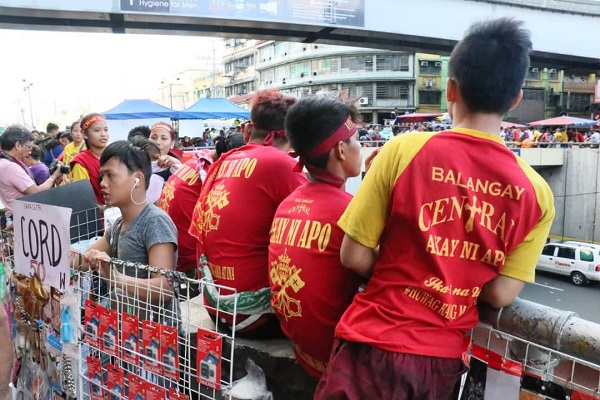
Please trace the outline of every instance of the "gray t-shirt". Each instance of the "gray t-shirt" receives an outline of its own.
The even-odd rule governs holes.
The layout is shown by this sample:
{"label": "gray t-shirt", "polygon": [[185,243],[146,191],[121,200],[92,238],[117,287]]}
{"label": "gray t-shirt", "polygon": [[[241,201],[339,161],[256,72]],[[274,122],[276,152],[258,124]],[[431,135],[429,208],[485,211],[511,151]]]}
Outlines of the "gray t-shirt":
{"label": "gray t-shirt", "polygon": [[[173,243],[175,247],[173,266],[177,263],[177,230],[174,224],[166,212],[152,204],[148,204],[126,229],[122,229],[122,218],[117,219],[110,229],[106,231],[105,237],[111,248],[111,256],[120,260],[148,265],[148,253],[153,245],[165,243]],[[178,314],[178,301],[172,301],[172,298],[165,298],[151,305],[146,305],[115,289],[111,294],[111,300],[119,311],[137,315],[141,319],[152,320],[173,326]],[[127,267],[124,271],[119,269],[123,274],[143,279],[149,279],[149,272],[132,267]],[[159,264],[153,267],[161,268]]]}
{"label": "gray t-shirt", "polygon": [[[148,254],[151,247],[157,244],[168,243],[173,243],[176,250],[178,237],[177,229],[167,213],[153,204],[148,204],[125,230],[121,229],[122,223],[122,218],[118,218],[108,231],[105,232],[105,237],[111,248],[111,256],[121,260],[148,265]],[[137,277],[142,278],[148,278],[147,271],[138,271]],[[136,276],[135,272],[129,269],[125,271],[125,275]],[[177,265],[177,249],[174,253],[173,266]],[[159,264],[154,267],[161,267]],[[118,232],[118,238],[115,233]]]}

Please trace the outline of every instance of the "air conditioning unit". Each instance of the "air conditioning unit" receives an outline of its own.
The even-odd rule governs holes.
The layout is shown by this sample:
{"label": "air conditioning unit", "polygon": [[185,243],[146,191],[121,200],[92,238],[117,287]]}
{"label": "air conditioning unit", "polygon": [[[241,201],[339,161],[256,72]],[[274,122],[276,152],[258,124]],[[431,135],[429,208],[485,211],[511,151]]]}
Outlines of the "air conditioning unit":
{"label": "air conditioning unit", "polygon": [[555,69],[549,69],[549,73],[553,74],[557,73],[557,70]]}
{"label": "air conditioning unit", "polygon": [[361,97],[359,100],[359,104],[362,105],[368,105],[369,103],[369,98],[367,97]]}
{"label": "air conditioning unit", "polygon": [[429,80],[425,81],[425,87],[431,88],[432,86],[433,88],[433,82],[432,80]]}
{"label": "air conditioning unit", "polygon": [[318,49],[318,45],[314,45],[314,49]]}
{"label": "air conditioning unit", "polygon": [[581,77],[580,82],[582,83],[586,83],[587,81],[588,80],[584,77]]}
{"label": "air conditioning unit", "polygon": [[317,70],[316,72],[315,70],[313,73],[313,76],[317,76],[318,74]]}
{"label": "air conditioning unit", "polygon": [[435,67],[441,67],[442,65],[442,63],[440,62],[435,62]]}
{"label": "air conditioning unit", "polygon": [[535,68],[531,68],[531,72],[534,73],[540,72],[539,71],[539,69],[534,67]]}
{"label": "air conditioning unit", "polygon": [[420,64],[420,66],[425,67],[427,67],[429,65],[428,61],[421,61]]}

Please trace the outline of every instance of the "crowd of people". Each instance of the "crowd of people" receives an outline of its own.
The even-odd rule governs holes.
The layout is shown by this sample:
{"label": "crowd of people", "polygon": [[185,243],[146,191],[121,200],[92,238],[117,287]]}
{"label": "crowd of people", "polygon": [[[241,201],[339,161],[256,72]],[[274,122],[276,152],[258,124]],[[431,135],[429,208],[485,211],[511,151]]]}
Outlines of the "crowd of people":
{"label": "crowd of people", "polygon": [[[112,267],[108,260],[115,258],[177,270],[235,290],[236,305],[230,294],[207,290],[202,293],[212,319],[223,329],[235,329],[237,336],[258,339],[289,337],[299,363],[315,381],[315,399],[455,399],[464,367],[465,337],[478,322],[477,303],[483,301],[499,308],[512,303],[526,282],[533,281],[536,262],[549,233],[554,215],[553,195],[545,181],[510,151],[497,131],[503,115],[522,100],[521,86],[529,66],[530,36],[520,22],[504,18],[473,25],[451,54],[446,94],[453,128],[433,134],[418,126],[419,134],[399,134],[366,161],[366,176],[354,198],[343,190],[346,179],[361,174],[360,114],[355,106],[331,97],[315,96],[297,100],[273,89],[256,93],[251,103],[251,122],[222,135],[203,134],[205,144],[213,140],[214,150],[193,152],[188,160],[175,148],[176,132],[165,123],[133,129],[128,140],[109,143],[109,130],[102,115],[90,114],[77,121],[83,140],[65,145],[61,155],[47,146],[59,167],[38,186],[27,163],[35,144],[33,135],[22,127],[12,126],[0,137],[0,199],[10,211],[13,201],[23,195],[73,181],[88,179],[101,206],[119,208],[121,216],[73,267],[91,269],[112,284],[116,298],[138,298],[169,310],[160,314],[168,319],[178,312],[172,295],[155,299],[153,290],[141,291],[136,283],[143,279],[147,286],[176,289],[161,274],[142,274]],[[157,178],[161,196],[151,200],[147,193]],[[62,170],[67,149],[71,157],[69,174]]]}

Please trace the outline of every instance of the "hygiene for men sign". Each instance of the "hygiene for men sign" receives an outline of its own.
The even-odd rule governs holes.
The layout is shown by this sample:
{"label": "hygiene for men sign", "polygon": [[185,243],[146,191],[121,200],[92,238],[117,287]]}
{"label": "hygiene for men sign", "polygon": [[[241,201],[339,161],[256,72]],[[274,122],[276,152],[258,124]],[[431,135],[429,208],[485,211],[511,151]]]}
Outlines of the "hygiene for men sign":
{"label": "hygiene for men sign", "polygon": [[72,209],[43,204],[16,200],[13,204],[14,247],[15,267],[16,272],[26,276],[37,274],[44,283],[63,291],[65,290],[69,283],[70,253],[70,232],[69,228]]}

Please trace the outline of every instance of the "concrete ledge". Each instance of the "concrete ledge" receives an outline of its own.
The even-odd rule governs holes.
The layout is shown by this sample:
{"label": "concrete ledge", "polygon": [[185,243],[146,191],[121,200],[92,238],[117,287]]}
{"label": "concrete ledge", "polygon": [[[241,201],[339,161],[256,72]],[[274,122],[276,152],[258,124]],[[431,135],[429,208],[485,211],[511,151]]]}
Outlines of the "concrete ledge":
{"label": "concrete ledge", "polygon": [[[245,366],[246,360],[250,358],[263,369],[267,380],[268,389],[272,392],[274,400],[309,400],[313,398],[317,382],[304,371],[295,358],[291,343],[286,339],[267,340],[263,341],[236,338],[234,354],[233,381],[240,379],[246,375]],[[196,328],[200,326],[213,330],[215,326],[202,305],[202,300],[198,297],[181,303],[182,319],[186,322],[183,327],[182,332],[195,347],[197,337]],[[190,354],[186,361],[195,375],[196,354]],[[224,341],[223,355],[229,353],[231,344],[229,341]],[[191,383],[197,387],[194,379]],[[223,374],[228,374],[228,371],[223,371]]]}

